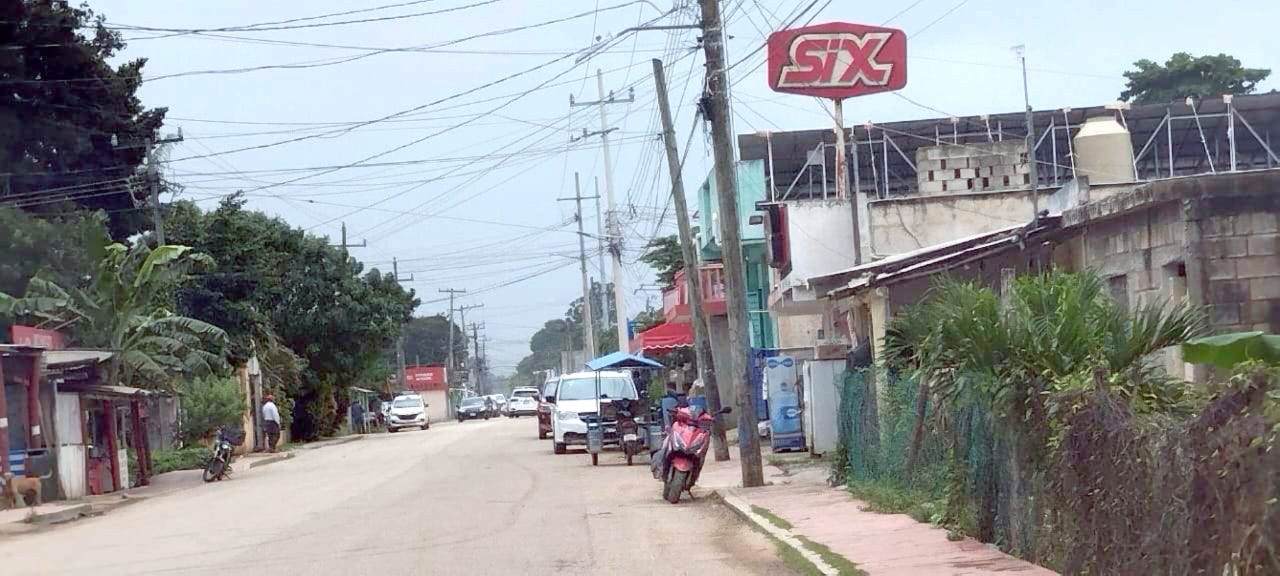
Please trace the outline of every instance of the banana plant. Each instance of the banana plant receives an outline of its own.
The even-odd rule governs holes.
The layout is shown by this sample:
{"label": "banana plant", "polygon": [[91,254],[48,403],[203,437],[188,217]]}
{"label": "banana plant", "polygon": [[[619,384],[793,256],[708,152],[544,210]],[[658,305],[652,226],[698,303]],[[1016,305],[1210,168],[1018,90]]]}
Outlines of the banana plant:
{"label": "banana plant", "polygon": [[220,352],[227,342],[227,334],[215,325],[173,313],[172,291],[198,266],[212,266],[214,261],[206,255],[194,252],[188,246],[166,245],[151,249],[141,244],[130,248],[118,243],[106,247],[92,283],[85,288],[65,288],[43,278],[32,278],[22,298],[0,293],[0,313],[17,318],[30,318],[42,325],[57,328],[78,325],[83,345],[105,348],[116,352],[108,364],[107,381],[112,384],[141,385],[167,384],[179,374],[196,376],[220,372],[227,366]]}

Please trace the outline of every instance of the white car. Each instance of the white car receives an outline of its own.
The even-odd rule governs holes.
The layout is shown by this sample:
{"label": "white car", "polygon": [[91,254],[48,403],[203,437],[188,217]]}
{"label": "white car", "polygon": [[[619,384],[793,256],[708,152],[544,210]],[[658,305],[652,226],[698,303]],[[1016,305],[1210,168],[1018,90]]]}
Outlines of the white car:
{"label": "white car", "polygon": [[397,397],[392,401],[387,418],[387,427],[389,432],[395,432],[403,428],[418,427],[424,430],[429,429],[429,420],[426,413],[426,405],[420,395],[402,395]]}
{"label": "white car", "polygon": [[538,388],[529,387],[525,388],[516,388],[512,390],[511,395],[508,399],[505,412],[508,417],[518,417],[524,415],[536,415],[538,408],[538,398],[539,392]]}
{"label": "white car", "polygon": [[[593,419],[596,415],[597,405],[596,395],[597,375],[599,376],[600,401],[623,398],[636,401],[639,397],[634,382],[627,372],[581,372],[561,376],[557,389],[554,412],[552,420],[554,454],[564,454],[570,445],[586,445],[587,420]],[[617,432],[606,427],[604,434],[605,443],[616,442]]]}

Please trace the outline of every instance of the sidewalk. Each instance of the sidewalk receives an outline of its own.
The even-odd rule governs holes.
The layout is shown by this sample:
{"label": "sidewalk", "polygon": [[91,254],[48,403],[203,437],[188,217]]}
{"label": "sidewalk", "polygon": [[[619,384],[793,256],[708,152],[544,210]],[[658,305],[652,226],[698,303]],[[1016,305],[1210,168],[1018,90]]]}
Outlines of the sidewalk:
{"label": "sidewalk", "polygon": [[[855,499],[841,488],[827,486],[825,467],[804,468],[791,475],[772,465],[765,465],[766,487],[741,489],[741,471],[735,446],[729,462],[708,461],[698,482],[719,497],[737,513],[793,548],[807,540],[822,545],[851,562],[871,576],[973,576],[1015,574],[1030,576],[1051,576],[1052,571],[1010,556],[991,546],[969,538],[954,542],[947,540],[947,530],[916,521],[904,514],[886,514],[864,511],[865,503]],[[831,566],[814,562],[824,574],[837,574]],[[813,561],[817,551],[800,549],[801,554]],[[779,518],[792,526],[776,526],[769,515]]]}

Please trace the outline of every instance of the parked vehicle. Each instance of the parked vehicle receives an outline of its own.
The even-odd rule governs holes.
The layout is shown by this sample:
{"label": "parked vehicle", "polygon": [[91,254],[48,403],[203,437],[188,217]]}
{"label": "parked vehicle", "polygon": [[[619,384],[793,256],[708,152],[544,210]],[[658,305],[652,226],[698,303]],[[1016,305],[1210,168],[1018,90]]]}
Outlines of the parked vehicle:
{"label": "parked vehicle", "polygon": [[627,466],[632,465],[634,456],[641,453],[644,449],[646,438],[641,435],[641,430],[644,419],[640,409],[641,401],[620,400],[616,403],[617,433],[619,437],[620,446],[626,457]]}
{"label": "parked vehicle", "polygon": [[559,377],[552,377],[544,381],[539,400],[537,411],[538,425],[538,439],[544,439],[553,434],[553,424],[556,396],[559,381]]}
{"label": "parked vehicle", "polygon": [[505,413],[509,417],[518,417],[524,415],[536,415],[538,412],[538,404],[537,399],[539,392],[537,388],[527,387],[529,388],[517,388],[513,390],[511,396],[507,401]]}
{"label": "parked vehicle", "polygon": [[402,395],[397,397],[392,401],[387,420],[388,431],[393,433],[403,428],[418,427],[424,430],[428,430],[430,425],[426,410],[426,405],[421,396],[414,393],[414,395]]}
{"label": "parked vehicle", "polygon": [[243,433],[238,435],[226,427],[222,427],[218,431],[213,447],[212,453],[206,462],[202,476],[203,482],[210,482],[217,481],[230,476],[232,470],[233,446],[243,443]]}
{"label": "parked vehicle", "polygon": [[462,400],[457,410],[457,419],[460,421],[483,418],[487,420],[493,415],[490,407],[491,401],[487,397],[477,396],[473,396]]}
{"label": "parked vehicle", "polygon": [[[682,493],[691,490],[698,478],[711,442],[711,432],[714,416],[706,410],[698,410],[695,415],[695,408],[686,404],[677,407],[673,412],[671,425],[667,432],[662,448],[650,462],[654,477],[663,481],[663,497],[672,504],[678,503]],[[729,413],[732,408],[726,407],[719,412],[722,414]]]}
{"label": "parked vehicle", "polygon": [[[588,423],[594,423],[599,419],[603,429],[603,446],[619,445],[615,406],[607,406],[615,400],[638,400],[638,394],[630,374],[626,372],[582,372],[562,376],[558,384],[553,422],[553,451],[557,454],[565,454],[569,445],[586,445]],[[603,420],[596,411],[598,406],[605,414]],[[596,386],[599,385],[599,403],[596,396]]]}
{"label": "parked vehicle", "polygon": [[492,394],[487,397],[491,399],[495,411],[495,415],[503,414],[506,410],[507,400],[503,394]]}

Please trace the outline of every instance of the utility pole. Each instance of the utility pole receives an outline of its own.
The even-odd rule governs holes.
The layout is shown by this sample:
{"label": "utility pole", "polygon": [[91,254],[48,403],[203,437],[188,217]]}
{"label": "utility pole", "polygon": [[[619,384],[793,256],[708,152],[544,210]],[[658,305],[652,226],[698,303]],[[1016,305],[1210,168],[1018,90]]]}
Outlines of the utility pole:
{"label": "utility pole", "polygon": [[1026,151],[1029,168],[1030,190],[1033,211],[1032,226],[1038,225],[1039,214],[1038,181],[1038,165],[1035,153],[1035,143],[1033,110],[1029,102],[1029,92],[1026,68],[1025,45],[1018,45],[1012,48],[1020,60],[1024,90],[1024,99],[1026,110]]}
{"label": "utility pole", "polygon": [[[449,404],[448,408],[451,415],[454,411],[454,407],[452,404],[452,394],[454,377],[454,373],[456,365],[454,346],[454,312],[455,308],[454,304],[456,294],[465,294],[466,290],[451,289],[440,289],[439,293],[447,293],[449,297],[448,334],[448,348],[447,350],[448,362],[446,374],[446,394]],[[345,236],[345,225],[344,227],[344,238]]]}
{"label": "utility pole", "polygon": [[[405,379],[406,365],[404,346],[405,342],[404,337],[404,327],[403,324],[397,342],[397,351],[396,349],[398,372],[397,379],[400,391],[407,390]],[[393,256],[393,275],[397,283],[413,281],[413,274],[406,279],[402,279],[398,272],[398,260]]]}
{"label": "utility pole", "polygon": [[605,265],[605,251],[606,234],[604,221],[602,215],[599,188],[599,179],[597,176],[594,180],[595,188],[595,203],[597,215],[597,230],[598,262],[600,273],[600,305],[601,315],[599,322],[602,331],[608,328],[610,313],[610,308],[608,304],[607,283],[607,275]]}
{"label": "utility pole", "polygon": [[[177,135],[156,140],[150,137],[146,138],[144,143],[147,160],[147,181],[149,201],[151,205],[153,224],[157,240],[157,246],[166,244],[166,240],[159,198],[160,190],[160,180],[155,146],[159,145],[182,142],[184,139],[180,128]],[[111,137],[111,145],[115,148],[137,148],[137,143],[122,146],[117,137],[114,133]],[[11,175],[5,175],[6,191],[8,191]]]}
{"label": "utility pole", "polygon": [[[571,94],[569,106],[599,106],[601,123],[599,132],[588,132],[584,127],[583,138],[595,135],[601,135],[603,147],[606,193],[608,208],[606,215],[608,233],[613,264],[612,276],[614,287],[614,309],[619,350],[623,350],[627,343],[627,320],[622,267],[622,232],[616,209],[613,184],[612,163],[608,135],[612,130],[608,125],[606,105],[610,104],[634,102],[634,88],[630,90],[627,99],[617,99],[611,91],[606,99],[605,95],[602,70],[597,69],[598,101],[575,103]],[[585,301],[589,302],[589,295]]]}
{"label": "utility pole", "polygon": [[729,357],[726,366],[737,387],[738,423],[743,487],[756,487],[764,485],[763,473],[755,413],[754,399],[756,392],[751,384],[749,357],[749,321],[744,286],[745,281],[740,236],[733,146],[729,125],[731,112],[729,108],[723,30],[718,0],[699,0],[701,6],[704,50],[707,72],[704,117],[711,122],[717,190],[729,331]]}
{"label": "utility pole", "polygon": [[[463,335],[464,351],[467,349],[466,344],[466,333],[468,324],[466,322],[465,315],[468,310],[483,308],[484,304],[476,304],[474,305],[466,305],[459,307],[461,324]],[[476,388],[475,381],[470,377],[472,364],[474,363],[474,358],[471,362],[466,363],[466,373],[469,375],[468,380],[468,388]]]}
{"label": "utility pole", "polygon": [[672,188],[687,289],[689,293],[691,319],[694,331],[695,351],[699,374],[705,390],[708,408],[715,416],[713,427],[714,456],[717,461],[726,461],[731,457],[725,434],[723,416],[718,414],[721,408],[721,400],[715,374],[713,356],[703,306],[701,282],[691,229],[682,177],[682,167],[676,142],[662,60],[653,59],[654,78]]}
{"label": "utility pole", "polygon": [[580,174],[575,171],[575,196],[571,198],[559,198],[558,201],[573,200],[576,204],[575,220],[577,221],[580,250],[580,256],[581,278],[583,294],[583,313],[582,322],[584,349],[588,361],[596,356],[596,349],[594,339],[594,325],[591,301],[590,286],[585,248],[585,233],[583,228],[582,205],[582,200],[591,198],[598,199],[598,195],[585,198],[580,193]]}
{"label": "utility pole", "polygon": [[846,140],[843,109],[843,99],[838,98],[834,100],[834,111],[836,144],[835,169],[837,197],[842,199],[847,198],[850,203],[853,237],[853,248],[855,265],[860,265],[862,261],[861,239],[858,200],[854,191],[849,187]]}
{"label": "utility pole", "polygon": [[480,379],[481,371],[479,362],[480,354],[478,330],[484,326],[481,324],[471,323],[473,346],[473,360],[469,366],[469,371],[472,375],[472,381],[478,393],[485,393],[488,391],[480,386]]}

